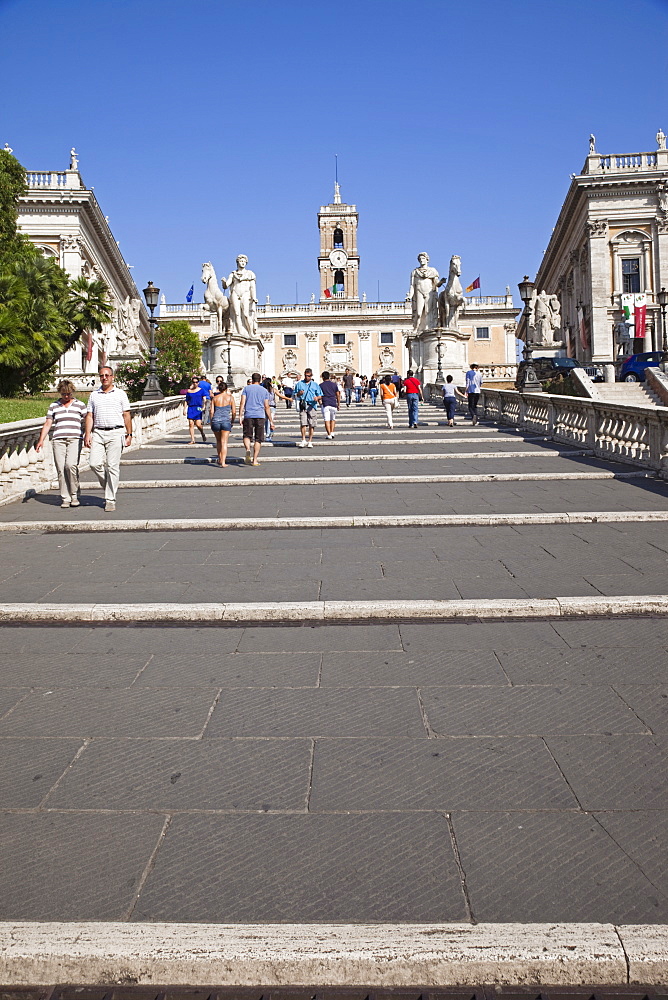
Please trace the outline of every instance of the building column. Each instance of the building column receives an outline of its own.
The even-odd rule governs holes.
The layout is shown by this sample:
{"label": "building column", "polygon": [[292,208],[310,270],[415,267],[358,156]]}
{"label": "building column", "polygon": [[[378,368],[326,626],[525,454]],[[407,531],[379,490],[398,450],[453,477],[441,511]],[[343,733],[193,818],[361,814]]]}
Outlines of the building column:
{"label": "building column", "polygon": [[358,341],[359,347],[358,351],[359,363],[359,373],[364,374],[370,377],[373,369],[372,360],[372,354],[371,331],[367,330],[360,330],[358,333]]}
{"label": "building column", "polygon": [[305,333],[306,341],[306,367],[311,368],[315,377],[319,377],[320,373],[318,369],[319,363],[318,340],[318,333],[315,331],[309,331]]}
{"label": "building column", "polygon": [[610,254],[607,236],[607,222],[603,220],[595,220],[586,224],[588,240],[590,275],[590,300],[586,305],[590,314],[590,338],[591,360],[602,362],[611,361],[615,354],[612,339],[612,329],[608,314],[608,305],[610,293]]}
{"label": "building column", "polygon": [[262,371],[266,376],[271,377],[277,375],[275,355],[275,343],[274,333],[262,333],[261,338],[264,346],[264,350],[261,356],[261,365]]}

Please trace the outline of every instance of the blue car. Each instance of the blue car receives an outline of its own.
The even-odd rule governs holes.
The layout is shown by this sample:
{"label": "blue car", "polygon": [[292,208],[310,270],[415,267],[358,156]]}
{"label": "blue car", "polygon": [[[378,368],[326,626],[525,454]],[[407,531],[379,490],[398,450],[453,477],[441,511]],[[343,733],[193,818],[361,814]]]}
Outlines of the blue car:
{"label": "blue car", "polygon": [[649,367],[658,367],[662,362],[664,354],[660,351],[653,351],[632,355],[624,360],[620,370],[619,380],[627,382],[645,382],[645,377],[644,370]]}

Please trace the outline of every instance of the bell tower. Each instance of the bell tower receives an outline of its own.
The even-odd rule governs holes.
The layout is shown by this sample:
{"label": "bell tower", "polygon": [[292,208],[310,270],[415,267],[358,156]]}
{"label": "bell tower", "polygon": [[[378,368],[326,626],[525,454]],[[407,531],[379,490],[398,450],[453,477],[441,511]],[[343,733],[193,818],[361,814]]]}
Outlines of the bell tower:
{"label": "bell tower", "polygon": [[318,258],[318,264],[320,275],[320,302],[333,298],[359,301],[359,259],[357,247],[357,237],[358,215],[355,205],[349,205],[341,202],[340,187],[336,181],[333,202],[321,207],[318,216],[318,225],[320,233],[320,252]]}

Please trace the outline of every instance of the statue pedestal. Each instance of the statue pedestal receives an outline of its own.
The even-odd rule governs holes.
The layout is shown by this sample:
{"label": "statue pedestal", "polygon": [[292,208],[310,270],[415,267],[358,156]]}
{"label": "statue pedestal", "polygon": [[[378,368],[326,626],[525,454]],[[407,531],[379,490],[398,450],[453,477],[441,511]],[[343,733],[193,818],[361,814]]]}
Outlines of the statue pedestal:
{"label": "statue pedestal", "polygon": [[452,374],[456,383],[461,384],[463,373],[468,367],[468,342],[472,334],[449,328],[434,328],[423,332],[419,335],[409,340],[411,366],[423,383],[437,383],[439,367],[439,343],[442,376],[438,381],[440,385],[448,374]]}

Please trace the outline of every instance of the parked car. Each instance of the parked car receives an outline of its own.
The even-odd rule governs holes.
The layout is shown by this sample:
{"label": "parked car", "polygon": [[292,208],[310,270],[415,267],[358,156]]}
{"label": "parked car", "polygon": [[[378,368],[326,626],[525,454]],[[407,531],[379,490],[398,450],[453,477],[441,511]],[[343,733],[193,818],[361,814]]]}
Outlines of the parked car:
{"label": "parked car", "polygon": [[619,381],[632,382],[645,382],[645,369],[649,367],[659,367],[663,359],[663,353],[660,351],[651,351],[632,355],[625,359],[620,367],[619,376]]}
{"label": "parked car", "polygon": [[604,374],[602,369],[595,365],[584,365],[575,358],[565,357],[534,357],[533,361],[538,380],[544,381],[549,380],[559,374],[568,375],[573,368],[581,368],[596,382],[604,382]]}

